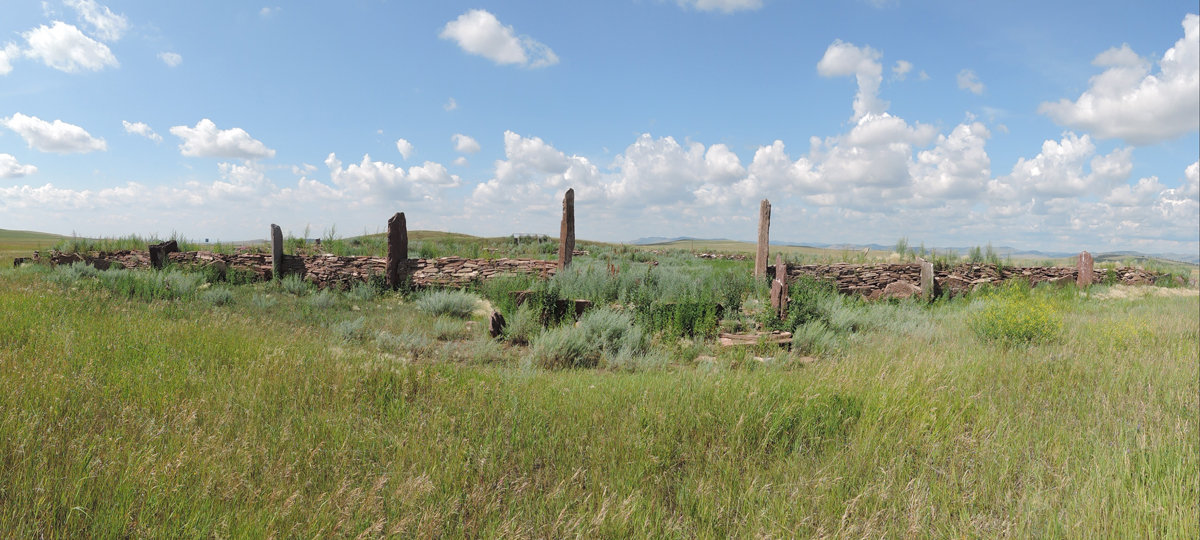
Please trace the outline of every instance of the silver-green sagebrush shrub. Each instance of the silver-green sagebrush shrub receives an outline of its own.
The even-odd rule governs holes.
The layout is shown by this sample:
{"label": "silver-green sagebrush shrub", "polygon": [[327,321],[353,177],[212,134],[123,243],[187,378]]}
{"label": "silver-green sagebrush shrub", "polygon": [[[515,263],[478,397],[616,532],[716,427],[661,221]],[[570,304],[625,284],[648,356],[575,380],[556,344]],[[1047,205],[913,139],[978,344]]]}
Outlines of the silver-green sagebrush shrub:
{"label": "silver-green sagebrush shrub", "polygon": [[296,274],[291,274],[282,278],[279,283],[283,290],[291,294],[298,296],[302,296],[307,294],[312,291],[313,285]]}
{"label": "silver-green sagebrush shrub", "polygon": [[365,302],[373,300],[379,296],[379,289],[367,283],[357,283],[347,293],[348,297],[354,300]]}
{"label": "silver-green sagebrush shrub", "polygon": [[274,307],[277,303],[277,299],[273,296],[261,294],[256,294],[251,298],[251,303],[256,307],[262,309],[268,309]]}
{"label": "silver-green sagebrush shrub", "polygon": [[332,329],[336,335],[344,341],[349,342],[361,341],[368,336],[368,332],[364,329],[365,323],[365,317],[360,317],[355,319],[337,322],[332,325]]}
{"label": "silver-green sagebrush shrub", "polygon": [[802,354],[821,356],[834,352],[841,343],[841,339],[837,332],[830,328],[824,321],[815,320],[803,324],[797,327],[793,335],[792,342],[793,351]]}
{"label": "silver-green sagebrush shrub", "polygon": [[469,319],[479,300],[477,296],[463,291],[438,291],[430,291],[423,294],[416,300],[416,307],[421,311],[434,316],[449,316]]}
{"label": "silver-green sagebrush shrub", "polygon": [[529,355],[533,364],[546,369],[556,369],[576,367],[596,367],[602,362],[629,365],[633,356],[645,354],[648,346],[647,338],[643,330],[635,325],[629,315],[605,307],[585,314],[576,326],[562,326],[545,331],[534,341]]}
{"label": "silver-green sagebrush shrub", "polygon": [[224,287],[216,287],[202,292],[200,296],[201,300],[211,305],[216,306],[227,305],[232,303],[234,298],[232,291]]}
{"label": "silver-green sagebrush shrub", "polygon": [[311,307],[317,309],[326,309],[331,307],[337,302],[338,294],[328,289],[323,289],[312,295],[306,299],[306,303]]}

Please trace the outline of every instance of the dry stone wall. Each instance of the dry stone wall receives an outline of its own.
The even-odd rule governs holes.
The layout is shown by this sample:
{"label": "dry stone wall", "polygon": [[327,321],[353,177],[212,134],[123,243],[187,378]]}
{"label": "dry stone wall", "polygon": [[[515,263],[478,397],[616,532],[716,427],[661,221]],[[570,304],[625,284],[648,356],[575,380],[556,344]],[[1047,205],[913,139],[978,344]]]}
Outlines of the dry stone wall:
{"label": "dry stone wall", "polygon": [[[533,275],[544,279],[552,275],[558,270],[555,261],[504,258],[488,259],[471,259],[459,257],[443,257],[435,259],[407,259],[404,270],[416,287],[433,286],[457,287],[503,275]],[[321,287],[334,287],[345,288],[357,282],[366,282],[373,276],[385,276],[388,260],[384,257],[349,257],[329,255],[303,256],[284,255],[282,259],[282,271],[284,275],[295,274]],[[252,272],[257,280],[270,280],[273,275],[272,255],[260,253],[222,254],[204,251],[169,253],[170,263],[189,266],[211,266],[222,272],[234,269]],[[35,262],[54,264],[70,264],[74,262],[86,262],[97,267],[151,268],[151,260],[146,251],[119,251],[85,254],[53,252],[45,256],[35,253]]]}
{"label": "dry stone wall", "polygon": [[[828,264],[788,266],[789,279],[805,276],[828,280],[834,283],[842,294],[856,294],[872,299],[881,297],[888,286],[894,283],[908,283],[920,291],[921,275],[921,263],[895,264],[861,264],[836,263]],[[996,284],[1015,279],[1022,279],[1034,285],[1046,282],[1057,284],[1075,283],[1078,272],[1077,268],[1059,267],[1006,267],[998,268],[994,265],[978,264],[962,264],[934,271],[935,293],[956,295],[965,293],[982,284]],[[1155,283],[1160,274],[1133,267],[1123,267],[1115,270],[1121,284],[1146,285]],[[774,269],[767,270],[774,278]]]}
{"label": "dry stone wall", "polygon": [[[789,282],[803,275],[831,281],[842,294],[855,294],[871,299],[894,295],[921,294],[921,263],[895,264],[833,264],[788,265]],[[435,259],[406,259],[404,271],[415,287],[436,286],[457,287],[503,275],[531,275],[546,279],[558,271],[556,261],[505,258],[473,259],[458,257],[443,257]],[[1045,282],[1065,284],[1077,281],[1078,269],[1065,267],[1019,267],[978,264],[961,264],[934,271],[935,294],[963,294],[982,284],[995,284],[1014,279],[1023,279],[1035,285]],[[357,282],[366,282],[373,276],[384,277],[387,267],[386,257],[346,257],[325,254],[312,256],[283,255],[282,270],[285,275],[296,274],[318,286],[346,288]],[[273,276],[272,255],[268,253],[222,254],[204,251],[169,253],[168,258],[174,264],[194,266],[212,266],[222,272],[234,269],[252,272],[257,280],[269,280]],[[33,262],[52,264],[88,263],[101,269],[113,267],[132,268],[151,268],[151,260],[148,251],[95,252],[86,254],[55,252],[43,255],[35,252]],[[1155,283],[1161,274],[1132,267],[1123,267],[1115,270],[1117,280],[1123,284],[1146,285]],[[767,273],[773,280],[776,269],[768,266]],[[1107,271],[1099,269],[1097,277],[1102,281]]]}

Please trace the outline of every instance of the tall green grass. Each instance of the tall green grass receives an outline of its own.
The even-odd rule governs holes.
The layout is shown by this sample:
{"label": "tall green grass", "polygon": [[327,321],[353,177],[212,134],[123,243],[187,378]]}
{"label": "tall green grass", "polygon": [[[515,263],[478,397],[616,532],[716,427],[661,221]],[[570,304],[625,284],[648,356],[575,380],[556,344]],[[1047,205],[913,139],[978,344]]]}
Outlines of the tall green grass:
{"label": "tall green grass", "polygon": [[[1126,537],[1193,538],[1200,534],[1200,425],[1200,301],[1194,296],[1107,300],[1040,291],[1059,304],[1062,330],[1056,339],[1013,346],[977,337],[969,321],[980,305],[967,301],[825,306],[829,327],[851,328],[834,356],[813,362],[762,361],[745,349],[735,352],[692,341],[696,356],[685,359],[678,339],[647,339],[644,359],[665,352],[677,355],[655,369],[605,368],[603,352],[596,369],[543,370],[527,361],[531,349],[496,344],[477,326],[460,339],[435,340],[436,317],[418,310],[412,297],[388,292],[367,300],[342,292],[324,309],[266,283],[228,287],[233,301],[214,305],[198,295],[168,299],[122,294],[85,275],[55,283],[56,269],[0,270],[0,530],[14,537],[609,537]],[[562,327],[594,336],[584,343],[621,343],[637,324],[613,311],[594,327]]]}

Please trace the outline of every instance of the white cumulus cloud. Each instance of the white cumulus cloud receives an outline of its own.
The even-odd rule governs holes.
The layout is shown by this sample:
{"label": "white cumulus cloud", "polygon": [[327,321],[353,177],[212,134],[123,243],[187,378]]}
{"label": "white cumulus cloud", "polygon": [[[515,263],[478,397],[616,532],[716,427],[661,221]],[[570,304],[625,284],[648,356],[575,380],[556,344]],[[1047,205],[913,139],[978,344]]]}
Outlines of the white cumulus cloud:
{"label": "white cumulus cloud", "polygon": [[406,161],[410,156],[414,150],[414,146],[407,140],[402,138],[396,141],[396,146],[398,151]]}
{"label": "white cumulus cloud", "polygon": [[104,139],[93,137],[81,127],[58,120],[48,122],[36,117],[17,113],[0,121],[7,127],[22,136],[30,147],[42,151],[62,154],[75,153],[87,153],[93,151],[104,151],[107,147]]}
{"label": "white cumulus cloud", "polygon": [[233,128],[221,131],[210,119],[204,118],[193,127],[183,125],[171,127],[169,132],[183,140],[179,147],[183,156],[237,158],[245,159],[272,158],[275,154],[275,150],[266,147],[264,143],[253,138],[242,128]]}
{"label": "white cumulus cloud", "polygon": [[1149,145],[1200,129],[1200,43],[1200,16],[1188,13],[1183,20],[1184,36],[1159,59],[1157,72],[1151,73],[1152,62],[1140,56],[1126,45],[1103,52],[1094,59],[1093,64],[1106,70],[1091,78],[1089,88],[1074,101],[1066,99],[1040,104],[1039,111],[1058,124],[1088,131],[1100,138],[1119,138],[1135,145]]}
{"label": "white cumulus cloud", "polygon": [[1106,155],[1097,155],[1095,146],[1088,135],[1079,136],[1067,131],[1059,141],[1045,140],[1038,156],[1028,159],[1020,157],[1009,175],[989,181],[989,195],[997,199],[1012,200],[1041,200],[1079,197],[1094,193],[1105,193],[1127,178],[1132,170],[1132,148],[1118,148]]}
{"label": "white cumulus cloud", "polygon": [[16,157],[6,153],[0,153],[0,178],[17,178],[36,173],[38,167],[31,165],[23,165],[19,163]]}
{"label": "white cumulus cloud", "polygon": [[981,95],[985,89],[985,85],[979,80],[978,76],[973,70],[967,69],[962,69],[957,76],[957,82],[958,88],[966,90],[977,95]]}
{"label": "white cumulus cloud", "polygon": [[460,153],[473,154],[479,152],[481,148],[480,144],[473,138],[463,134],[459,133],[452,136],[452,140],[455,146],[455,150]]}
{"label": "white cumulus cloud", "polygon": [[128,29],[128,22],[125,16],[113,13],[108,7],[99,4],[93,0],[66,0],[66,4],[77,12],[79,16],[92,30],[94,34],[104,41],[118,41]]}
{"label": "white cumulus cloud", "polygon": [[162,52],[157,55],[160,60],[169,67],[177,67],[182,63],[183,59],[180,54],[173,52]]}
{"label": "white cumulus cloud", "polygon": [[6,75],[12,71],[11,61],[20,55],[20,48],[15,44],[10,42],[5,44],[3,48],[0,48],[0,75]]}
{"label": "white cumulus cloud", "polygon": [[507,130],[504,134],[505,159],[496,161],[493,178],[476,186],[472,196],[478,202],[526,201],[543,200],[550,190],[558,191],[573,187],[579,193],[584,191],[595,194],[600,175],[599,169],[586,158],[573,155],[569,156],[538,137],[525,137]]}
{"label": "white cumulus cloud", "polygon": [[369,155],[364,155],[361,163],[345,166],[332,152],[324,162],[330,171],[331,180],[336,187],[344,190],[346,194],[373,202],[388,200],[403,200],[408,201],[432,199],[439,189],[457,187],[461,179],[456,175],[449,174],[445,167],[438,163],[426,161],[423,165],[410,167],[407,171],[403,168],[390,163],[371,160]]}
{"label": "white cumulus cloud", "polygon": [[499,64],[515,64],[523,67],[538,68],[556,64],[559,60],[556,54],[547,46],[528,36],[517,36],[513,27],[504,25],[490,12],[480,9],[475,9],[467,12],[445,25],[439,36],[443,39],[453,40],[466,52],[487,58]]}
{"label": "white cumulus cloud", "polygon": [[681,7],[688,7],[696,9],[700,11],[719,11],[725,13],[729,13],[746,10],[756,10],[762,7],[762,0],[676,0]]}
{"label": "white cumulus cloud", "polygon": [[904,80],[913,68],[913,64],[911,62],[904,60],[898,60],[892,69],[894,77],[899,80]]}
{"label": "white cumulus cloud", "polygon": [[41,25],[22,34],[30,47],[24,52],[27,57],[38,59],[48,66],[66,72],[74,72],[82,70],[99,71],[107,67],[117,67],[119,63],[108,47],[84,34],[75,26],[55,20],[50,27]]}
{"label": "white cumulus cloud", "polygon": [[124,129],[127,133],[139,135],[154,141],[157,142],[161,142],[162,137],[146,124],[142,122],[137,122],[133,123],[126,121],[122,121]]}
{"label": "white cumulus cloud", "polygon": [[915,189],[918,195],[929,198],[949,198],[954,199],[975,198],[985,190],[990,177],[990,159],[984,147],[991,134],[981,122],[973,122],[969,124],[960,124],[948,135],[938,135],[934,148],[919,153],[912,173]]}
{"label": "white cumulus cloud", "polygon": [[869,114],[879,114],[887,109],[888,103],[877,98],[882,78],[882,65],[879,61],[881,53],[869,47],[859,47],[836,39],[828,48],[817,66],[818,74],[827,77],[836,77],[854,75],[859,87],[853,105],[855,113],[852,119],[857,121]]}

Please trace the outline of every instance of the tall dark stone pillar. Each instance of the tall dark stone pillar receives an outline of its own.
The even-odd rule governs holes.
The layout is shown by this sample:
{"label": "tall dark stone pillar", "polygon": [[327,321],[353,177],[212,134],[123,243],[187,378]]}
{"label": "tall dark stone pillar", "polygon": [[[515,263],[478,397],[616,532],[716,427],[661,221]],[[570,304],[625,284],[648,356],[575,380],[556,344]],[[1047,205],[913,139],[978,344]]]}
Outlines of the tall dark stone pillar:
{"label": "tall dark stone pillar", "polygon": [[386,276],[388,286],[394,290],[399,287],[402,282],[402,273],[407,273],[408,245],[408,239],[405,214],[399,211],[388,220]]}
{"label": "tall dark stone pillar", "polygon": [[283,267],[283,237],[281,229],[278,225],[272,223],[270,227],[272,248],[272,273],[273,279],[282,279]]}

